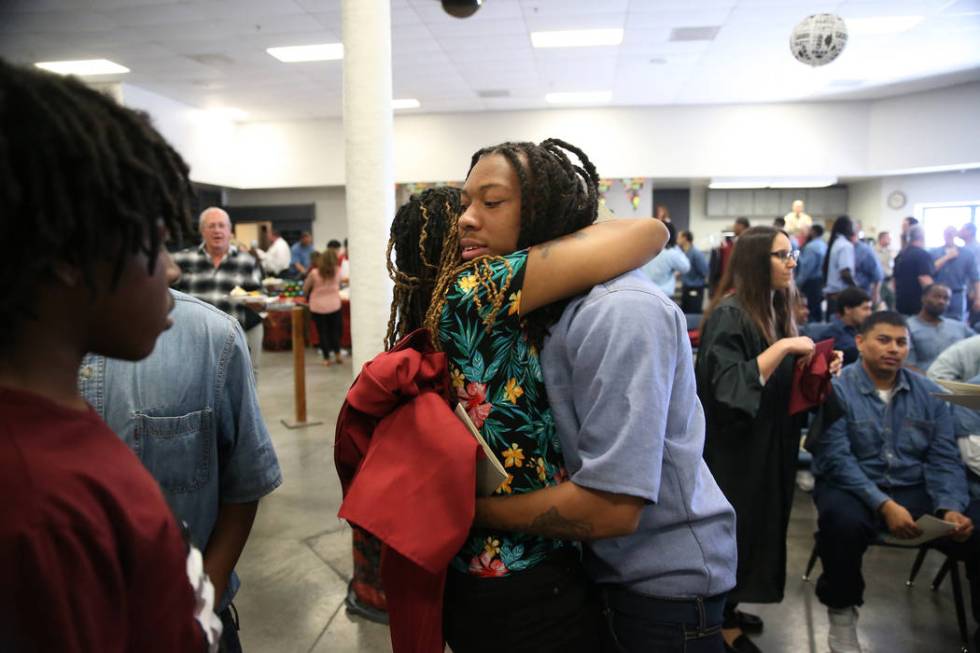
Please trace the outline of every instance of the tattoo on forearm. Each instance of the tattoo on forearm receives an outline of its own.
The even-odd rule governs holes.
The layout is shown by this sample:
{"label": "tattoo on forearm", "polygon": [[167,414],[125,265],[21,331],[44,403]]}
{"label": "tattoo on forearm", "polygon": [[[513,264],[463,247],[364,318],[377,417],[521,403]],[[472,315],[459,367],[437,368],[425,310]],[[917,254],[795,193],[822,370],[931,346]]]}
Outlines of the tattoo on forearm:
{"label": "tattoo on forearm", "polygon": [[542,258],[547,258],[552,247],[565,240],[574,238],[577,239],[583,239],[588,236],[581,230],[574,232],[543,243],[539,246]]}
{"label": "tattoo on forearm", "polygon": [[590,522],[568,519],[562,516],[555,507],[551,507],[532,521],[526,531],[558,539],[581,540],[589,539],[594,529]]}

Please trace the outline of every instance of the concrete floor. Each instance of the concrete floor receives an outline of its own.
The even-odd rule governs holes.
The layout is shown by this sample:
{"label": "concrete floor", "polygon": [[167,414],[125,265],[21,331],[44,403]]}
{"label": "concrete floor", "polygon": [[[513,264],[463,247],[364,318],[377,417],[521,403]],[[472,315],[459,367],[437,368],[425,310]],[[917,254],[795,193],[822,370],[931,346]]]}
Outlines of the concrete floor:
{"label": "concrete floor", "polygon": [[[292,353],[263,353],[259,392],[262,409],[277,451],[284,476],[283,485],[261,503],[251,537],[238,567],[243,586],[235,601],[241,617],[243,647],[250,653],[381,653],[391,651],[386,628],[346,614],[343,603],[352,566],[349,530],[336,516],[340,501],[340,489],[333,466],[332,449],[335,421],[352,376],[349,358],[343,367],[324,368],[314,351],[306,350],[309,421],[322,420],[323,424],[290,431],[280,421],[293,418]],[[930,591],[929,583],[941,564],[941,554],[931,552],[913,589],[904,586],[915,552],[873,547],[865,558],[866,604],[861,613],[858,630],[866,653],[930,653],[959,651],[958,635],[949,579],[938,592]],[[766,622],[765,632],[754,639],[766,653],[826,652],[827,617],[825,608],[814,597],[813,584],[800,580],[811,549],[817,516],[808,495],[798,492],[790,527],[788,574],[785,600],[779,605],[742,605],[742,609],[759,614]],[[975,625],[967,618],[971,634]]]}

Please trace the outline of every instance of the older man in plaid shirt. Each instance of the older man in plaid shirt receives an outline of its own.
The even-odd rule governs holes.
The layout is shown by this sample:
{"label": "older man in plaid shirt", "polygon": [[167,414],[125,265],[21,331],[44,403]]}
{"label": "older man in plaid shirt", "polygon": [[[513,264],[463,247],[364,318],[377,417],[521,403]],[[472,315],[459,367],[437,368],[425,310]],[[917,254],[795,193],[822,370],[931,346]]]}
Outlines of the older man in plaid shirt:
{"label": "older man in plaid shirt", "polygon": [[200,214],[199,227],[203,240],[200,246],[176,253],[173,258],[182,270],[181,278],[174,284],[174,288],[215,306],[238,320],[244,329],[254,370],[257,376],[264,332],[261,318],[257,312],[265,305],[233,302],[230,297],[231,291],[237,286],[247,291],[261,290],[261,278],[258,264],[254,258],[231,243],[232,233],[230,217],[224,210],[216,207],[209,207]]}

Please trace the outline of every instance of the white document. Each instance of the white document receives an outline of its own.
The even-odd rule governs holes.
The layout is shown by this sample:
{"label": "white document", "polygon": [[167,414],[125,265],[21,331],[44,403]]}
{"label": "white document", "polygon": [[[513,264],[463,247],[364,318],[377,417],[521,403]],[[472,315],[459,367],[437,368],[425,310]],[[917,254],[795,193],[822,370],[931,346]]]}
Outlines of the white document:
{"label": "white document", "polygon": [[455,412],[484,451],[485,457],[477,461],[477,495],[482,496],[490,496],[508,478],[508,474],[494,452],[476,428],[462,404],[457,404]]}
{"label": "white document", "polygon": [[976,395],[980,396],[980,385],[960,382],[949,380],[936,380],[937,383],[951,392],[960,395]]}
{"label": "white document", "polygon": [[947,380],[937,380],[936,382],[952,394],[932,393],[945,401],[975,410],[980,410],[980,385]]}
{"label": "white document", "polygon": [[949,534],[957,527],[953,524],[939,519],[931,515],[926,514],[920,517],[915,523],[923,533],[919,536],[911,539],[901,539],[894,536],[889,533],[882,538],[885,543],[911,547],[920,545]]}

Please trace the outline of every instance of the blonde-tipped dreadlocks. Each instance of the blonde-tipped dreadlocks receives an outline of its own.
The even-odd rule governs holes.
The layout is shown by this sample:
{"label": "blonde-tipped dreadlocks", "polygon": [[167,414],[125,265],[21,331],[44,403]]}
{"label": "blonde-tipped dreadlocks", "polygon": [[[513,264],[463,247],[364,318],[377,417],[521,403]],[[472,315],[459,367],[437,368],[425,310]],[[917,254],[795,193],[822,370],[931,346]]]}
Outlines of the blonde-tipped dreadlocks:
{"label": "blonde-tipped dreadlocks", "polygon": [[456,266],[460,257],[456,224],[460,214],[459,190],[451,187],[437,187],[412,196],[398,211],[392,224],[387,250],[387,271],[394,284],[394,290],[385,342],[386,351],[408,333],[422,326],[442,269]]}

